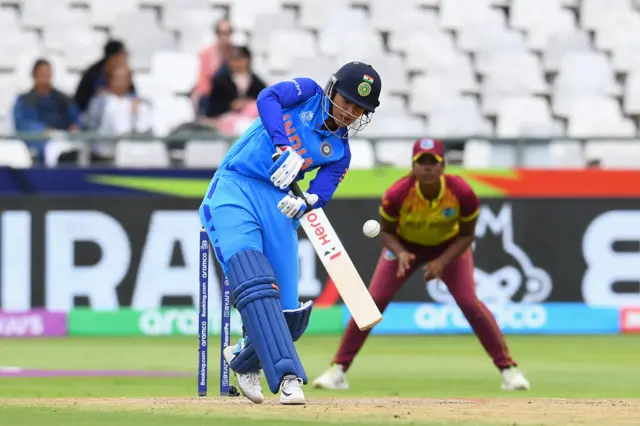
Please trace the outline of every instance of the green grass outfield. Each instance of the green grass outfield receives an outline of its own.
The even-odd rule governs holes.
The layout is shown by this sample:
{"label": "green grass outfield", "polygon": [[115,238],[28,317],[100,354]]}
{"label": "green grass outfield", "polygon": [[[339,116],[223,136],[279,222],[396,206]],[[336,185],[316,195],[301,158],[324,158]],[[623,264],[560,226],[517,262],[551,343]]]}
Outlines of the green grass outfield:
{"label": "green grass outfield", "polygon": [[[306,407],[281,407],[267,389],[267,402],[255,406],[243,398],[218,399],[218,339],[211,338],[210,375],[210,398],[196,398],[197,338],[75,338],[26,340],[0,339],[0,365],[39,369],[102,369],[158,370],[194,372],[192,378],[0,378],[0,423],[8,425],[140,425],[143,421],[153,422],[153,426],[178,425],[276,425],[315,424],[365,425],[372,424],[458,425],[640,425],[640,368],[640,336],[508,336],[511,351],[532,383],[532,392],[505,393],[499,390],[500,378],[474,336],[371,337],[348,375],[351,390],[338,392],[318,391],[305,386],[308,403]],[[299,341],[298,348],[311,381],[327,366],[338,342],[338,337],[308,337]]]}

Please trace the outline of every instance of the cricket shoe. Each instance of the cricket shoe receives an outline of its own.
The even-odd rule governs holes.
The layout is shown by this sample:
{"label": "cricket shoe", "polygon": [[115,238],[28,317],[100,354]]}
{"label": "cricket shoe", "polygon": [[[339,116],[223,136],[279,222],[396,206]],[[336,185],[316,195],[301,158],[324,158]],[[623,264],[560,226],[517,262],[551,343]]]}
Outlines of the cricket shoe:
{"label": "cricket shoe", "polygon": [[349,388],[346,378],[346,373],[345,373],[342,365],[338,364],[334,364],[328,369],[311,384],[315,388],[319,388],[333,390],[343,390]]}
{"label": "cricket shoe", "polygon": [[303,391],[302,390],[303,380],[293,375],[286,375],[283,379],[280,385],[280,403],[284,405],[300,405],[306,403]]}
{"label": "cricket shoe", "polygon": [[[254,403],[259,404],[264,401],[264,395],[262,391],[260,380],[260,372],[254,372],[241,374],[232,370],[236,378],[238,385],[242,394]],[[229,366],[235,357],[244,347],[244,339],[240,339],[237,345],[231,346],[227,346],[223,351],[224,358]]]}
{"label": "cricket shoe", "polygon": [[518,390],[530,390],[530,383],[525,377],[516,367],[510,367],[506,369],[502,370],[503,382],[500,389],[507,391]]}

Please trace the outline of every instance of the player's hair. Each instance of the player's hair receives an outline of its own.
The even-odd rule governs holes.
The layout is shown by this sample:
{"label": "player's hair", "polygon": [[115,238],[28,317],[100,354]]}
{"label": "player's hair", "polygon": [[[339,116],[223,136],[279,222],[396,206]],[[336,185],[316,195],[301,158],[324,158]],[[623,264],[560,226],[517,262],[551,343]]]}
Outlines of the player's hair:
{"label": "player's hair", "polygon": [[51,66],[51,64],[48,60],[43,58],[40,58],[36,60],[32,68],[31,75],[34,76],[38,68],[40,68],[42,66]]}

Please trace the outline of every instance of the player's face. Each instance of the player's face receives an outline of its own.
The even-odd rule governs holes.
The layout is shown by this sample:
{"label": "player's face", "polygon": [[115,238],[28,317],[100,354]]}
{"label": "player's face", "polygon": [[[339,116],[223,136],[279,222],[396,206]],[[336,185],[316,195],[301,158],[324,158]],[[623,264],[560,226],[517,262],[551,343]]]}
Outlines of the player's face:
{"label": "player's face", "polygon": [[346,99],[338,93],[334,97],[331,114],[335,118],[337,126],[345,127],[351,124],[364,114],[364,109]]}
{"label": "player's face", "polygon": [[438,182],[443,172],[443,163],[437,160],[434,156],[427,154],[422,154],[413,164],[413,170],[414,174],[420,183],[431,184]]}

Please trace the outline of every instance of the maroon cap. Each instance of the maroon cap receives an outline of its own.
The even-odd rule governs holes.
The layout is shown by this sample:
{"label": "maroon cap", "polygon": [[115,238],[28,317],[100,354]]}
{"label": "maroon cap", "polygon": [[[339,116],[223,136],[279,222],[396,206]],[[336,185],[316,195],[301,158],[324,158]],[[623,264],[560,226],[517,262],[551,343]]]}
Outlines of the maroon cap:
{"label": "maroon cap", "polygon": [[444,149],[443,145],[440,141],[426,138],[420,139],[415,142],[413,148],[413,154],[412,158],[414,162],[421,156],[425,154],[431,155],[435,158],[440,162],[442,162],[444,158]]}

